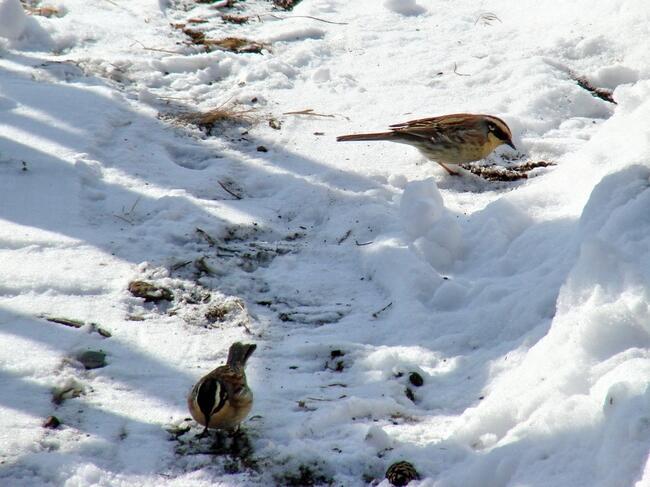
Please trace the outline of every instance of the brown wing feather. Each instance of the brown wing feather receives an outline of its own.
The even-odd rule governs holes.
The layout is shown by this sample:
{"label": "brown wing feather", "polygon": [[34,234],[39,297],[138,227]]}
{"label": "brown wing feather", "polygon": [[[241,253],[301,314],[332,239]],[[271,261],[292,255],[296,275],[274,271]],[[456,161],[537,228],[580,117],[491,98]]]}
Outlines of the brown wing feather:
{"label": "brown wing feather", "polygon": [[450,115],[418,119],[396,124],[390,126],[391,130],[397,135],[408,137],[417,137],[430,139],[435,143],[443,142],[455,143],[459,142],[455,140],[460,132],[465,132],[468,128],[468,114],[452,114]]}
{"label": "brown wing feather", "polygon": [[388,126],[393,130],[397,130],[411,128],[431,128],[432,126],[445,125],[452,125],[455,123],[462,122],[464,123],[468,116],[473,116],[465,113],[460,113],[458,114],[454,114],[432,117],[417,119],[395,124]]}

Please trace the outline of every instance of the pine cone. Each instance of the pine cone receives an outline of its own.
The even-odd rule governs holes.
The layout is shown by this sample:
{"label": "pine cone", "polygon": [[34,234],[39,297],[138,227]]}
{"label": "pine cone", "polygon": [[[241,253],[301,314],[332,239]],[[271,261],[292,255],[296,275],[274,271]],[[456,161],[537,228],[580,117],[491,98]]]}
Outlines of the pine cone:
{"label": "pine cone", "polygon": [[401,461],[391,464],[386,472],[386,477],[392,485],[399,487],[406,486],[413,480],[419,479],[419,475],[414,466],[410,463],[406,461]]}

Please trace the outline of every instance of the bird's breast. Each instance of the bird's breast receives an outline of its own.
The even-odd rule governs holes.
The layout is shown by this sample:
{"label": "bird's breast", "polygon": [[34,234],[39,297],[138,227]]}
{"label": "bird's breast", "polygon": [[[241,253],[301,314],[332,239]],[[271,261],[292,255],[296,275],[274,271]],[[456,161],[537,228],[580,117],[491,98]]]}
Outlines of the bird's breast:
{"label": "bird's breast", "polygon": [[210,418],[209,428],[222,429],[233,429],[242,422],[249,413],[252,407],[252,400],[247,402],[242,402],[234,404],[228,402],[218,411],[213,414]]}

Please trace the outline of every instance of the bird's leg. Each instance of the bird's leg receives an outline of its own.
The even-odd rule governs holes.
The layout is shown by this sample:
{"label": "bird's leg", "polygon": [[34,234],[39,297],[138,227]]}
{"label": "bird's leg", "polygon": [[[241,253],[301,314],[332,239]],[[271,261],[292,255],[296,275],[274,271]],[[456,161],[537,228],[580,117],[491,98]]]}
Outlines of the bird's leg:
{"label": "bird's leg", "polygon": [[459,176],[460,175],[459,173],[452,170],[443,163],[441,162],[436,161],[437,163],[447,171],[449,175],[455,176]]}
{"label": "bird's leg", "polygon": [[228,453],[229,449],[228,441],[229,439],[227,435],[220,429],[215,430],[214,441],[212,447],[212,451],[217,454],[224,454]]}
{"label": "bird's leg", "polygon": [[233,444],[232,445],[232,453],[240,458],[249,456],[252,452],[252,447],[249,439],[245,431],[238,426],[232,431]]}
{"label": "bird's leg", "polygon": [[196,437],[201,439],[205,437],[208,433],[208,427],[206,426],[203,431],[203,432]]}

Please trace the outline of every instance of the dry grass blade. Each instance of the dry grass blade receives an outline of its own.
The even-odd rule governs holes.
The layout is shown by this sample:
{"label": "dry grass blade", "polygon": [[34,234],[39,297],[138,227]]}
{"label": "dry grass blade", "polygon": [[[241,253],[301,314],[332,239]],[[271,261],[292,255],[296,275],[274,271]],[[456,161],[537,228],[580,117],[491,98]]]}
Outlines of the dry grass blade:
{"label": "dry grass blade", "polygon": [[257,16],[261,21],[261,17],[271,17],[280,20],[300,18],[305,18],[325,23],[337,25],[350,25],[346,22],[337,22],[324,19],[312,16],[306,15],[302,15],[280,16],[268,13],[270,14],[260,14]]}
{"label": "dry grass blade", "polygon": [[228,123],[239,125],[249,125],[257,121],[251,112],[255,111],[251,108],[239,108],[235,105],[222,105],[213,109],[203,112],[198,112],[182,114],[176,117],[179,121],[195,125],[203,129],[210,131],[217,125]]}
{"label": "dry grass blade", "polygon": [[502,22],[497,15],[492,12],[484,12],[480,14],[479,15],[476,20],[474,25],[476,25],[480,23],[483,25],[491,25],[495,21],[502,23]]}

